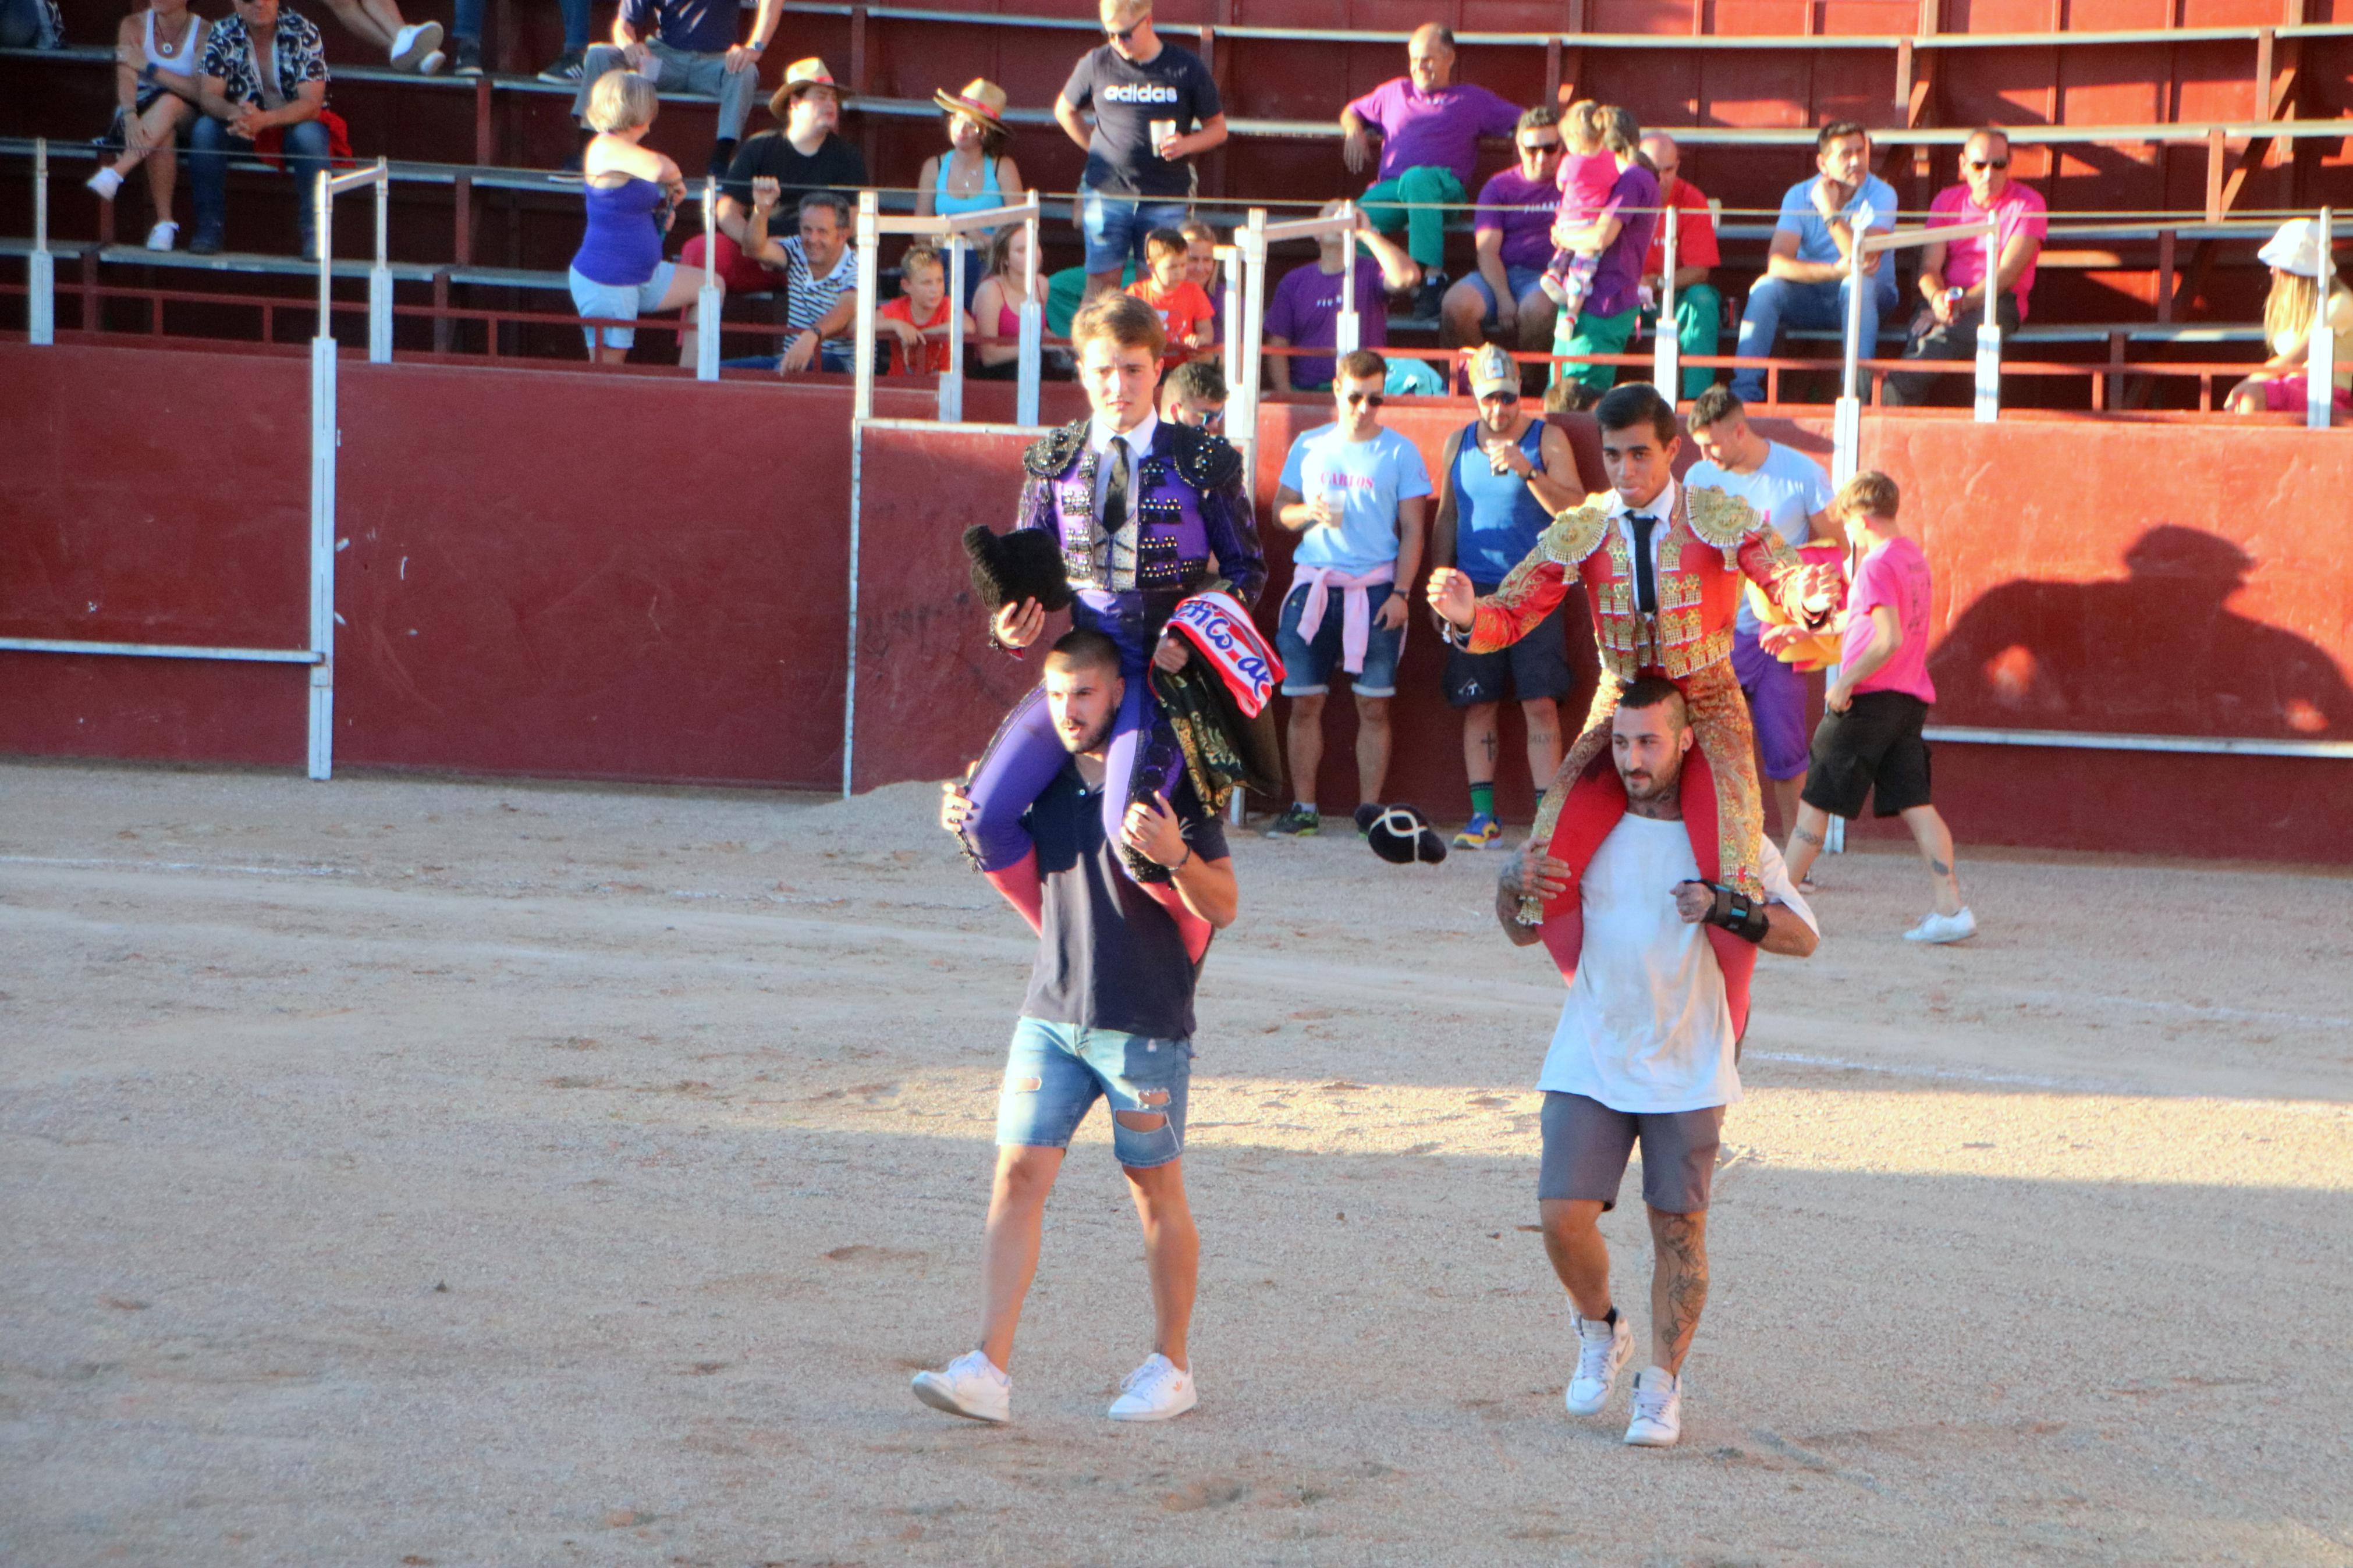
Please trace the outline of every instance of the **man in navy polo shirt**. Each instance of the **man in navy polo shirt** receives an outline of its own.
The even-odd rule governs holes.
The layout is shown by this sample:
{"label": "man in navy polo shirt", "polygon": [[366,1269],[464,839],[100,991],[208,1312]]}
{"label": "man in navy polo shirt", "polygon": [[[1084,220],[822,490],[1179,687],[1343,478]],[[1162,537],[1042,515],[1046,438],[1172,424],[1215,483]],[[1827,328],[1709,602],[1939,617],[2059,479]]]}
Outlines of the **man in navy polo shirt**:
{"label": "man in navy polo shirt", "polygon": [[[1182,1415],[1198,1402],[1186,1344],[1198,1274],[1198,1240],[1183,1184],[1181,1159],[1194,1028],[1192,996],[1198,972],[1174,916],[1137,886],[1104,830],[1101,800],[1111,731],[1124,692],[1118,646],[1099,631],[1073,630],[1057,641],[1044,663],[1044,698],[1070,761],[1026,815],[1042,882],[1040,947],[997,1099],[998,1158],[985,1235],[979,1345],[940,1370],[917,1373],[913,1390],[926,1405],[993,1424],[1010,1420],[1008,1366],[1018,1319],[1039,1260],[1043,1207],[1073,1133],[1099,1097],[1111,1102],[1113,1152],[1129,1182],[1142,1225],[1155,1321],[1155,1350],[1127,1379],[1107,1414],[1116,1421],[1158,1421]],[[1187,909],[1218,930],[1236,916],[1238,889],[1219,822],[1201,808],[1186,782],[1175,796],[1133,805],[1121,829],[1125,847],[1166,868]],[[958,834],[970,807],[961,785],[945,785],[941,825]]]}

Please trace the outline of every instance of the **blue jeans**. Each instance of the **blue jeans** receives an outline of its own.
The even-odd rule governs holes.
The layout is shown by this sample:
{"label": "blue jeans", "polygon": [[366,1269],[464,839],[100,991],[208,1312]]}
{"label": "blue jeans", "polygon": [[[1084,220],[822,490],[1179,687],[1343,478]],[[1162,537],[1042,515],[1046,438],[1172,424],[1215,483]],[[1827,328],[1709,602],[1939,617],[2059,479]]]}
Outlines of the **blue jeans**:
{"label": "blue jeans", "polygon": [[[232,133],[226,122],[209,116],[198,117],[190,133],[190,170],[198,237],[219,240],[226,221],[226,180],[229,158],[252,154],[254,142]],[[330,139],[325,126],[314,118],[284,129],[282,151],[286,166],[294,176],[298,191],[298,231],[306,252],[311,248],[315,226],[315,179],[328,171]]]}
{"label": "blue jeans", "polygon": [[[853,351],[821,345],[815,362],[805,369],[848,374],[854,368]],[[723,368],[763,370],[776,373],[780,368],[782,354],[726,358],[720,363]]]}
{"label": "blue jeans", "polygon": [[[1742,357],[1769,357],[1782,325],[1811,330],[1843,330],[1846,319],[1849,279],[1804,285],[1768,278],[1758,280],[1748,295],[1738,331],[1736,354]],[[1883,261],[1874,285],[1865,296],[1861,310],[1862,353],[1866,359],[1875,353],[1880,315],[1896,304],[1898,293],[1892,265]],[[1743,367],[1736,371],[1731,390],[1745,402],[1762,402],[1766,388],[1766,372],[1761,368]]]}
{"label": "blue jeans", "polygon": [[[588,43],[591,17],[591,0],[558,0],[564,26],[565,52],[585,50]],[[452,36],[480,41],[487,0],[456,0],[453,24],[450,30]]]}
{"label": "blue jeans", "polygon": [[1119,271],[1128,259],[1144,258],[1145,236],[1154,228],[1175,228],[1187,220],[1188,205],[1183,200],[1142,200],[1104,195],[1091,190],[1082,193],[1082,226],[1085,239],[1085,269],[1090,275]]}
{"label": "blue jeans", "polygon": [[[1287,672],[1280,689],[1286,697],[1326,694],[1333,673],[1343,667],[1346,590],[1330,589],[1325,610],[1312,643],[1298,633],[1310,585],[1301,582],[1288,593],[1279,614],[1277,648]],[[1351,677],[1354,695],[1366,698],[1394,697],[1406,626],[1385,630],[1376,618],[1369,626],[1362,669]],[[1369,608],[1376,613],[1391,592],[1391,584],[1377,584],[1364,591],[1371,600]]]}
{"label": "blue jeans", "polygon": [[[1108,1100],[1114,1114],[1113,1136],[1114,1156],[1122,1166],[1139,1170],[1169,1164],[1181,1157],[1192,1054],[1190,1042],[1135,1036],[1110,1029],[1051,1022],[1024,1016],[1017,1024],[1000,1090],[996,1140],[1000,1146],[1065,1148],[1098,1097]],[[1165,1115],[1163,1125],[1149,1129],[1130,1128],[1116,1118],[1119,1111]]]}

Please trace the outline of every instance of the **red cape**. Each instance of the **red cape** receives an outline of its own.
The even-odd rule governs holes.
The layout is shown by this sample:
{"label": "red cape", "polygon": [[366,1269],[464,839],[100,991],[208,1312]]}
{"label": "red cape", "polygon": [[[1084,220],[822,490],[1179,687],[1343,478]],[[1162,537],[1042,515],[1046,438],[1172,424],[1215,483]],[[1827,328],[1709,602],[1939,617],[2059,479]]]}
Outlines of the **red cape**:
{"label": "red cape", "polygon": [[[1574,983],[1582,946],[1581,879],[1596,851],[1627,812],[1628,795],[1609,753],[1597,756],[1564,801],[1548,852],[1570,867],[1569,885],[1561,895],[1546,903],[1539,934],[1567,983]],[[1684,756],[1679,791],[1684,825],[1704,880],[1717,881],[1721,874],[1715,788],[1711,769],[1696,745]],[[1712,923],[1704,927],[1723,974],[1736,1039],[1745,1033],[1758,947]]]}

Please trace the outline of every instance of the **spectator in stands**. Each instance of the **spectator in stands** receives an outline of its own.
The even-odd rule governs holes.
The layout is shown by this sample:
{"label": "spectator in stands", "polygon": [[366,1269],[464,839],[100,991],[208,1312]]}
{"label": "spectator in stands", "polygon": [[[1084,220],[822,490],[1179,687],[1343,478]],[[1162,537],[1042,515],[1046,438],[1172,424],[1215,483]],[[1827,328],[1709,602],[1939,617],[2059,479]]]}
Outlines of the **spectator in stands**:
{"label": "spectator in stands", "polygon": [[[582,81],[592,19],[590,0],[558,0],[564,32],[563,52],[537,75],[540,81],[575,89]],[[482,75],[481,42],[483,16],[488,0],[454,0],[454,18],[450,32],[451,68],[453,76],[472,77]]]}
{"label": "spectator in stands", "polygon": [[781,0],[760,0],[748,42],[736,42],[738,0],[622,0],[612,26],[611,43],[588,48],[573,114],[585,124],[590,87],[608,70],[627,68],[669,91],[716,97],[719,101],[717,135],[707,165],[713,176],[729,171],[759,85],[759,61],[777,26]]}
{"label": "spectator in stands", "polygon": [[[1002,89],[984,79],[975,79],[957,95],[935,89],[934,100],[944,112],[950,152],[925,159],[916,181],[915,209],[917,216],[954,216],[1007,205],[1018,200],[1024,189],[1018,169],[1006,151],[1011,137],[1001,119],[1008,97]],[[989,231],[984,231],[974,242],[982,243]]]}
{"label": "spectator in stands", "polygon": [[[1892,188],[1870,172],[1870,140],[1865,129],[1854,121],[1835,121],[1817,133],[1818,176],[1792,186],[1784,195],[1768,250],[1767,273],[1748,294],[1738,331],[1736,354],[1750,358],[1769,357],[1781,325],[1844,331],[1852,259],[1857,231],[1891,233],[1895,226],[1896,197]],[[1865,292],[1860,313],[1862,353],[1874,353],[1880,316],[1898,300],[1894,268],[1883,252],[1864,258]],[[1767,373],[1760,367],[1741,367],[1733,374],[1732,390],[1748,405],[1764,402]]]}
{"label": "spectator in stands", "polygon": [[1409,39],[1409,74],[1386,82],[1343,108],[1339,119],[1349,172],[1360,174],[1373,159],[1371,137],[1380,138],[1376,183],[1366,190],[1361,205],[1382,233],[1407,232],[1407,250],[1421,270],[1423,280],[1414,310],[1418,317],[1437,321],[1448,278],[1442,269],[1445,207],[1462,204],[1476,168],[1480,138],[1512,136],[1520,119],[1520,108],[1481,86],[1453,82],[1456,50],[1451,30],[1434,22],[1419,26]]}
{"label": "spectator in stands", "polygon": [[[188,248],[202,255],[220,251],[225,232],[227,166],[231,156],[261,155],[280,159],[296,179],[298,231],[304,258],[316,258],[314,181],[327,171],[335,139],[325,118],[329,74],[318,29],[309,19],[272,0],[235,0],[234,15],[209,26],[201,64],[200,104],[206,114],[192,127],[190,163],[197,230]],[[257,68],[260,60],[269,61],[266,73]]]}
{"label": "spectator in stands", "polygon": [[1229,390],[1219,363],[1214,359],[1203,358],[1186,361],[1164,378],[1159,395],[1159,414],[1163,420],[1220,434]]}
{"label": "spectator in stands", "polygon": [[[1531,552],[1556,514],[1582,505],[1586,494],[1566,432],[1528,411],[1517,366],[1503,349],[1484,344],[1469,360],[1469,382],[1479,410],[1476,421],[1449,437],[1441,458],[1429,563],[1460,568],[1483,597]],[[1539,802],[1561,761],[1558,700],[1570,695],[1576,682],[1566,652],[1567,616],[1557,605],[1532,633],[1501,650],[1474,655],[1449,641],[1442,687],[1449,703],[1463,713],[1463,753],[1473,813],[1454,847],[1482,850],[1502,841],[1494,792],[1500,749],[1499,706],[1507,689],[1520,701],[1525,721],[1526,762]]]}
{"label": "spectator in stands", "polygon": [[780,196],[776,181],[762,175],[753,181],[753,209],[746,229],[745,251],[762,265],[786,275],[787,325],[793,330],[780,354],[724,361],[730,367],[772,369],[784,375],[812,369],[844,374],[853,369],[855,343],[847,334],[856,309],[857,255],[850,246],[851,207],[839,192],[807,192],[797,205],[797,234],[781,240],[768,238],[768,226]]}
{"label": "spectator in stands", "polygon": [[1188,218],[1177,230],[1186,237],[1187,247],[1187,279],[1200,288],[1211,305],[1211,330],[1213,342],[1225,342],[1224,291],[1215,251],[1219,241],[1215,228],[1198,218]]}
{"label": "spectator in stands", "polygon": [[[768,107],[783,129],[754,134],[736,152],[722,186],[715,216],[718,232],[716,268],[732,292],[751,293],[771,290],[782,281],[744,254],[744,238],[748,225],[754,182],[763,176],[776,182],[780,200],[795,203],[813,190],[859,190],[869,183],[863,152],[837,133],[843,100],[824,61],[814,57],[792,62]],[[702,240],[699,235],[688,240],[681,258],[689,265],[703,265]]]}
{"label": "spectator in stands", "polygon": [[1167,346],[1161,362],[1163,374],[1197,354],[1207,354],[1214,346],[1213,310],[1208,295],[1190,279],[1188,246],[1183,234],[1176,229],[1155,229],[1146,236],[1147,275],[1125,290],[1147,303],[1160,315]]}
{"label": "spectator in stands", "polygon": [[[900,260],[902,294],[877,308],[878,334],[893,338],[891,365],[892,374],[942,374],[951,369],[951,308],[947,300],[946,262],[938,250],[921,242],[910,246]],[[968,314],[964,321],[967,339],[975,329]]]}
{"label": "spectator in stands", "polygon": [[[1124,286],[1123,269],[1141,255],[1149,230],[1181,225],[1193,190],[1192,157],[1219,146],[1228,139],[1226,120],[1217,85],[1198,56],[1156,38],[1150,0],[1100,0],[1100,18],[1109,41],[1080,59],[1053,106],[1057,121],[1088,155],[1080,195],[1081,225],[1085,239],[1086,296]],[[1091,107],[1095,116],[1092,132],[1081,115]]]}
{"label": "spectator in stands", "polygon": [[155,216],[145,243],[149,250],[172,250],[178,229],[172,215],[176,185],[178,134],[195,115],[206,23],[189,9],[186,0],[150,0],[148,6],[125,17],[118,27],[116,88],[118,105],[110,142],[119,142],[123,151],[111,163],[103,164],[86,184],[103,200],[112,201],[130,173],[143,163]]}
{"label": "spectator in stands", "polygon": [[[1265,308],[1261,338],[1266,346],[1330,349],[1336,345],[1345,261],[1356,249],[1345,236],[1328,233],[1319,237],[1318,262],[1286,272]],[[1354,257],[1355,304],[1358,313],[1360,347],[1379,347],[1387,343],[1387,295],[1405,293],[1419,282],[1420,269],[1405,251],[1376,231],[1360,209],[1356,238],[1371,255]],[[1329,354],[1297,357],[1271,355],[1267,363],[1266,384],[1272,392],[1320,391],[1329,384],[1335,370]],[[1318,216],[1335,216],[1344,204],[1326,203]]]}
{"label": "spectator in stands", "polygon": [[446,60],[439,47],[445,31],[438,22],[406,23],[395,0],[324,0],[344,29],[369,46],[384,49],[393,68],[428,76],[438,73]]}
{"label": "spectator in stands", "polygon": [[[1676,217],[1676,268],[1674,279],[1674,328],[1682,355],[1714,356],[1719,346],[1722,300],[1708,277],[1720,261],[1720,252],[1707,197],[1679,175],[1679,148],[1672,137],[1661,132],[1643,136],[1640,146],[1660,185],[1662,209],[1672,209]],[[1663,297],[1664,225],[1655,231],[1644,260],[1642,286],[1654,301],[1645,307],[1644,320],[1655,320],[1657,300]],[[1704,366],[1683,370],[1682,393],[1694,398],[1715,381],[1716,371]]]}
{"label": "spectator in stands", "polygon": [[[987,249],[985,273],[974,297],[972,313],[978,332],[989,334],[993,340],[976,343],[967,355],[967,377],[1012,380],[1018,378],[1021,307],[1028,298],[1029,232],[1027,224],[1008,224],[992,235]],[[1067,366],[1055,364],[1059,351],[1044,351],[1043,374],[1067,373]]]}
{"label": "spectator in stands", "polygon": [[[1702,459],[1684,475],[1685,485],[1715,488],[1746,500],[1795,550],[1817,540],[1838,543],[1844,535],[1829,510],[1833,497],[1825,471],[1813,459],[1756,431],[1748,423],[1744,404],[1725,387],[1709,385],[1695,399],[1685,421]],[[1795,822],[1807,773],[1810,740],[1805,681],[1795,667],[1759,647],[1760,622],[1746,593],[1739,597],[1732,653],[1734,669],[1750,708],[1754,730],[1784,835]]]}
{"label": "spectator in stands", "polygon": [[1539,287],[1542,271],[1553,247],[1550,231],[1557,200],[1554,181],[1563,147],[1556,109],[1540,105],[1521,114],[1514,132],[1516,166],[1491,176],[1479,192],[1473,212],[1476,269],[1449,289],[1440,306],[1440,342],[1449,348],[1472,345],[1489,335],[1520,352],[1542,352],[1551,342],[1556,308]]}
{"label": "spectator in stands", "polygon": [[1336,419],[1297,437],[1286,457],[1274,505],[1278,522],[1301,537],[1293,553],[1295,577],[1280,612],[1277,644],[1286,672],[1281,690],[1293,700],[1286,739],[1294,800],[1269,829],[1269,837],[1311,837],[1320,831],[1316,791],[1323,750],[1322,714],[1335,668],[1351,676],[1358,721],[1356,742],[1360,832],[1377,816],[1390,752],[1389,700],[1394,696],[1412,587],[1421,564],[1430,480],[1414,443],[1379,425],[1388,366],[1380,354],[1360,348],[1341,359],[1334,388]]}
{"label": "spectator in stands", "polygon": [[[581,245],[571,263],[568,280],[575,305],[584,319],[634,319],[644,312],[682,310],[679,362],[690,363],[696,340],[685,328],[696,322],[696,303],[704,275],[701,269],[678,266],[663,260],[663,240],[686,185],[675,162],[641,145],[655,119],[659,102],[653,83],[628,70],[613,69],[599,79],[590,91],[589,121],[598,132],[584,153],[583,168],[587,222]],[[597,327],[584,328],[592,359],[607,363],[623,363],[634,342],[634,329],[607,326],[600,350]]]}
{"label": "spectator in stands", "polygon": [[[1589,288],[1573,324],[1556,320],[1554,350],[1564,354],[1618,354],[1625,352],[1640,316],[1640,279],[1661,205],[1657,183],[1640,153],[1640,128],[1630,111],[1613,105],[1599,110],[1603,142],[1620,170],[1603,214],[1581,227],[1556,225],[1551,237],[1556,247],[1598,258]],[[1588,394],[1598,395],[1614,384],[1619,368],[1609,363],[1561,367],[1557,379],[1577,380]]]}
{"label": "spectator in stands", "polygon": [[2263,320],[2265,342],[2272,353],[2261,370],[2233,389],[2225,405],[2234,412],[2302,412],[2307,405],[2309,377],[2306,373],[2312,331],[2323,290],[2321,279],[2327,278],[2327,321],[2333,341],[2333,420],[2353,413],[2353,291],[2336,277],[2332,258],[2323,255],[2317,222],[2306,217],[2286,222],[2257,254],[2273,273]]}
{"label": "spectator in stands", "polygon": [[30,48],[53,49],[64,47],[64,26],[57,0],[0,0],[0,48]]}
{"label": "spectator in stands", "polygon": [[[1904,358],[1936,360],[1971,357],[1989,290],[1996,297],[1995,321],[2005,331],[2015,331],[2026,316],[2037,258],[2047,234],[2047,205],[2038,192],[2009,177],[2010,142],[2002,130],[1989,128],[1974,132],[1962,149],[1962,183],[1941,191],[1932,201],[1930,227],[1995,219],[1999,277],[1988,283],[1984,238],[1923,246],[1918,288],[1925,303],[1911,326]],[[1894,406],[1925,403],[1938,373],[1890,374],[1883,383],[1882,402]]]}

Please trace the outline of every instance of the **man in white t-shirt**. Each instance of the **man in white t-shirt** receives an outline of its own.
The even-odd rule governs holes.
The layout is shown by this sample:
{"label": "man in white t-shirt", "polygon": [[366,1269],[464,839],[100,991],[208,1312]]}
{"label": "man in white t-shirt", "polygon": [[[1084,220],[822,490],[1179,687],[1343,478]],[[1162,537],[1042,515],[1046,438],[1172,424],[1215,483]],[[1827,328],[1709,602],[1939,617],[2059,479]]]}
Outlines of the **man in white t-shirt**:
{"label": "man in white t-shirt", "polygon": [[[1743,402],[1725,385],[1712,385],[1701,393],[1692,405],[1685,422],[1704,459],[1684,475],[1688,485],[1713,487],[1745,500],[1796,550],[1816,540],[1840,542],[1840,530],[1828,514],[1832,493],[1824,468],[1810,457],[1760,435],[1750,426]],[[1796,668],[1760,647],[1758,617],[1746,592],[1739,602],[1732,655],[1734,668],[1747,701],[1771,794],[1778,805],[1783,835],[1795,823],[1811,745],[1805,680]]]}
{"label": "man in white t-shirt", "polygon": [[[1632,1344],[1631,1328],[1614,1307],[1599,1215],[1614,1205],[1632,1147],[1642,1147],[1643,1193],[1654,1242],[1650,1365],[1636,1377],[1627,1444],[1665,1447],[1680,1438],[1680,1372],[1708,1291],[1705,1217],[1725,1107],[1743,1098],[1736,1065],[1757,951],[1804,958],[1815,950],[1819,929],[1768,839],[1761,852],[1762,904],[1705,877],[1700,857],[1715,858],[1713,799],[1682,694],[1672,681],[1651,676],[1627,687],[1612,721],[1610,768],[1598,764],[1574,785],[1553,838],[1527,843],[1499,882],[1496,918],[1514,945],[1546,944],[1569,981],[1569,994],[1542,1073],[1540,1214],[1547,1253],[1576,1311],[1580,1356],[1565,1397],[1571,1415],[1599,1414]],[[1547,917],[1540,929],[1519,921],[1524,892],[1546,900]]]}

